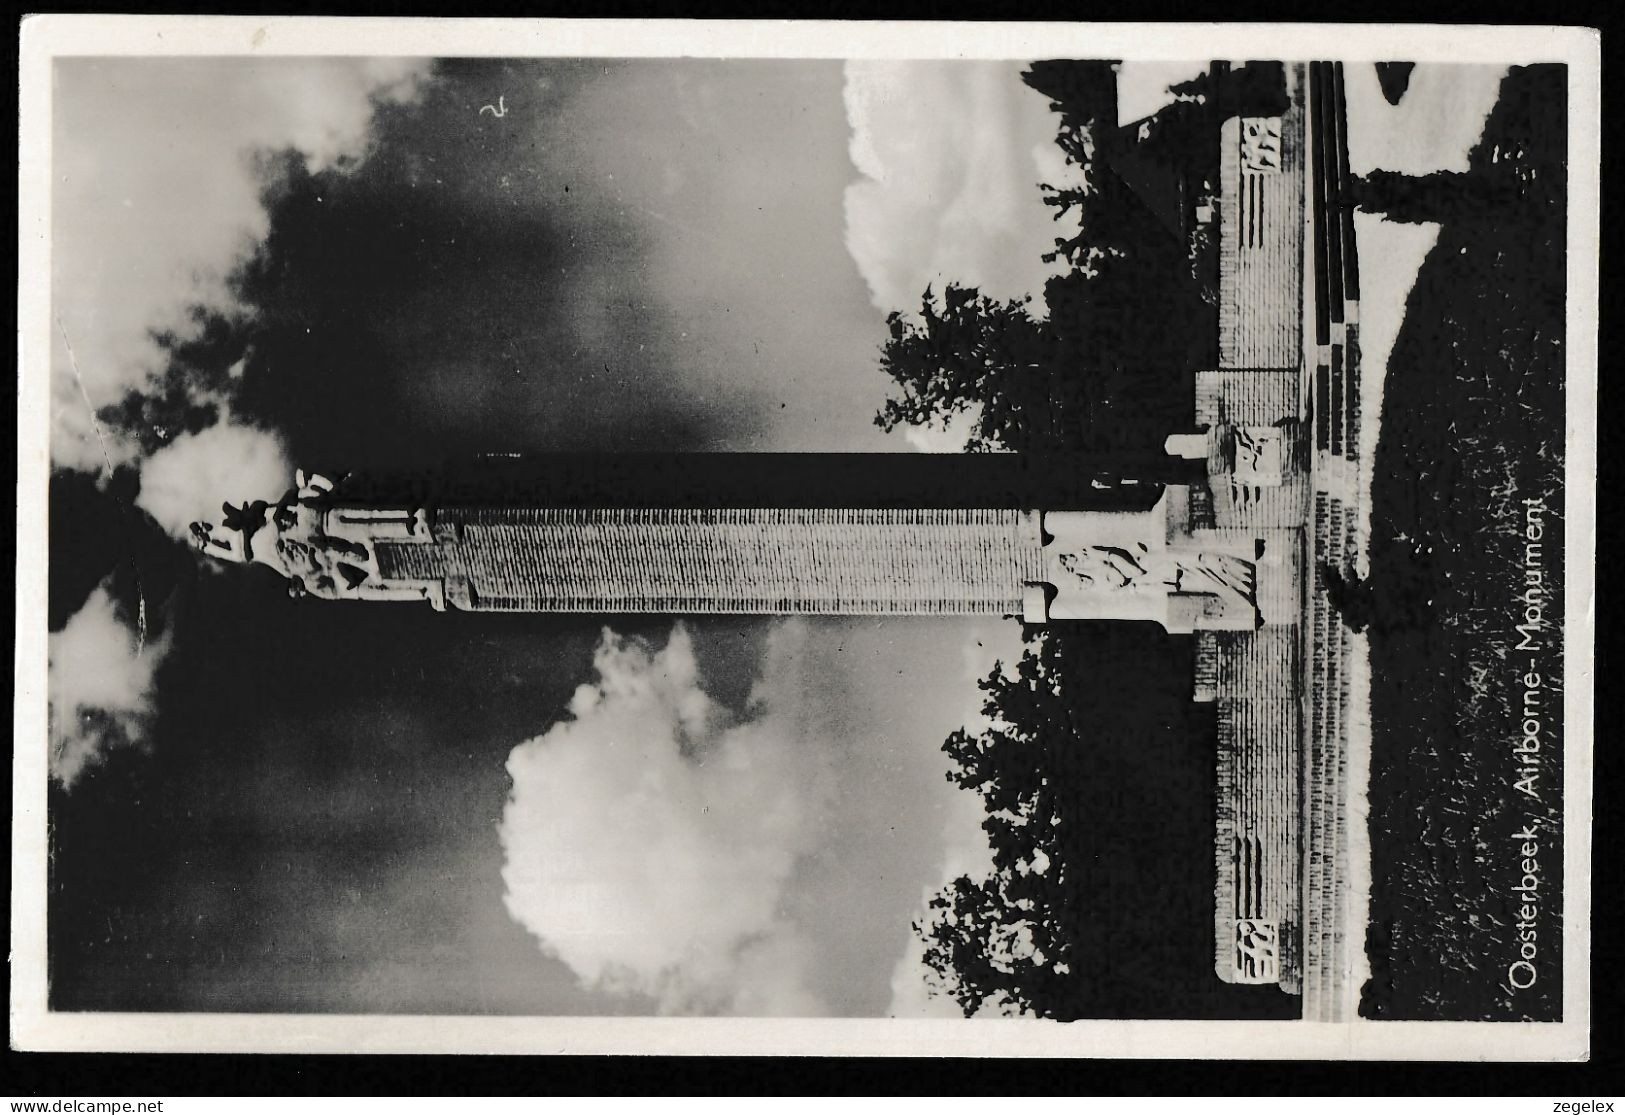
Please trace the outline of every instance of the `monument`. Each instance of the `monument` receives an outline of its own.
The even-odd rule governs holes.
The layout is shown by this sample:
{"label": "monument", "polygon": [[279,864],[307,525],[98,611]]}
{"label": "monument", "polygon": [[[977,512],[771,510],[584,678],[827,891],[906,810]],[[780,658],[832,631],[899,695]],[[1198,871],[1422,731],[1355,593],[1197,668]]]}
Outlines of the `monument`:
{"label": "monument", "polygon": [[[1152,508],[1135,511],[1057,511],[932,507],[730,508],[363,505],[346,501],[330,479],[300,472],[294,487],[277,502],[227,506],[224,522],[192,525],[198,547],[215,558],[267,567],[287,579],[292,595],[337,600],[426,602],[436,610],[704,614],[999,615],[1039,624],[1054,619],[1154,620],[1171,633],[1258,628],[1280,595],[1267,587],[1288,557],[1278,541],[1246,530],[1191,527],[1189,489],[1169,485]],[[946,457],[940,467],[951,480],[956,461]]]}
{"label": "monument", "polygon": [[[1289,65],[1280,116],[1228,115],[1217,128],[1219,183],[1168,194],[1191,202],[1169,220],[1217,227],[1218,364],[1194,375],[1194,429],[1170,433],[1161,465],[1137,470],[1151,502],[1107,498],[1132,486],[1089,476],[1090,466],[1025,462],[1008,453],[935,458],[906,454],[814,461],[769,501],[742,496],[738,477],[766,469],[765,456],[713,469],[704,481],[673,479],[683,462],[646,469],[625,499],[597,499],[604,472],[625,469],[625,460],[601,462],[531,499],[353,499],[343,483],[303,474],[281,500],[230,507],[222,524],[194,524],[199,548],[223,560],[268,567],[287,580],[291,593],[345,601],[390,601],[472,611],[1011,616],[1033,625],[1072,620],[1149,621],[1196,641],[1193,699],[1213,706],[1216,725],[1214,965],[1218,978],[1302,994],[1306,1018],[1354,1016],[1346,927],[1350,638],[1331,610],[1320,570],[1354,574],[1361,544],[1356,502],[1360,458],[1358,292],[1340,67]],[[846,467],[849,480],[827,501],[809,493],[823,474]],[[681,497],[639,504],[638,493],[659,489]]]}

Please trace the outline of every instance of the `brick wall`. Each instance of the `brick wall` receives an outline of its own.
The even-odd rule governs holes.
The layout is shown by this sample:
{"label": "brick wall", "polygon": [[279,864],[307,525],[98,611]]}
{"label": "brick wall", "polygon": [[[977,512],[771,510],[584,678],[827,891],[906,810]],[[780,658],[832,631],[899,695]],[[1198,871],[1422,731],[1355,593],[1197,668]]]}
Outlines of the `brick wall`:
{"label": "brick wall", "polygon": [[1249,168],[1243,120],[1232,117],[1221,126],[1221,172],[1219,282],[1219,347],[1221,368],[1298,368],[1303,317],[1301,273],[1303,236],[1303,163],[1301,110],[1296,101],[1280,121],[1279,156],[1267,169]]}
{"label": "brick wall", "polygon": [[1273,922],[1278,934],[1278,969],[1271,980],[1289,991],[1298,991],[1300,966],[1298,958],[1300,866],[1298,844],[1299,813],[1289,805],[1298,799],[1301,713],[1296,680],[1301,666],[1301,643],[1296,625],[1277,625],[1254,632],[1202,634],[1198,636],[1198,674],[1211,676],[1218,728],[1215,851],[1215,970],[1222,980],[1237,981],[1236,925],[1242,918]]}

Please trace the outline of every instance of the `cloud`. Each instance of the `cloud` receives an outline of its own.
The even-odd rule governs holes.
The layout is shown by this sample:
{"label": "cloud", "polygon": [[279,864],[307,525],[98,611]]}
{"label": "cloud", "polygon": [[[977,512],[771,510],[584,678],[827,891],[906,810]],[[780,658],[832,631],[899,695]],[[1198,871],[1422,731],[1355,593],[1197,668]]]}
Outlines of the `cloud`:
{"label": "cloud", "polygon": [[[230,59],[66,59],[56,63],[53,100],[52,457],[57,465],[92,470],[105,465],[104,449],[89,412],[117,401],[161,366],[162,356],[148,331],[169,329],[189,335],[191,306],[229,306],[225,276],[268,230],[253,155],[263,150],[297,148],[316,169],[364,157],[375,103],[415,98],[428,66],[412,59]],[[120,464],[136,458],[136,448],[115,431],[103,429],[106,456]]]}
{"label": "cloud", "polygon": [[868,286],[875,305],[884,310],[914,310],[926,285],[957,281],[1003,299],[1038,293],[1055,266],[1042,264],[1040,254],[1052,248],[1058,226],[1043,202],[1037,183],[1071,181],[1069,169],[1053,143],[1056,125],[1044,97],[1020,84],[1020,65],[1004,62],[848,62],[844,95],[851,133],[850,156],[861,177],[846,189],[846,246]]}
{"label": "cloud", "polygon": [[290,483],[292,471],[277,435],[257,428],[236,424],[228,419],[194,434],[183,434],[153,454],[141,470],[141,488],[136,503],[176,538],[187,540],[189,523],[199,520],[218,521],[222,502],[278,498]]}
{"label": "cloud", "polygon": [[50,773],[62,784],[71,786],[85,769],[100,760],[111,747],[142,744],[151,712],[154,674],[168,649],[167,639],[140,645],[136,633],[119,617],[106,583],[98,587],[60,633],[50,635],[48,677],[51,714]]}
{"label": "cloud", "polygon": [[819,844],[834,784],[820,754],[829,746],[797,712],[805,698],[793,664],[806,627],[785,623],[771,638],[748,718],[737,723],[701,690],[692,641],[681,625],[659,651],[606,631],[594,658],[598,681],[581,686],[570,703],[570,718],[514,749],[507,764],[513,787],[500,827],[508,911],[588,985],[615,992],[651,995],[665,1012],[823,1014],[827,1008],[809,984],[810,942],[786,913],[789,888],[799,860]]}

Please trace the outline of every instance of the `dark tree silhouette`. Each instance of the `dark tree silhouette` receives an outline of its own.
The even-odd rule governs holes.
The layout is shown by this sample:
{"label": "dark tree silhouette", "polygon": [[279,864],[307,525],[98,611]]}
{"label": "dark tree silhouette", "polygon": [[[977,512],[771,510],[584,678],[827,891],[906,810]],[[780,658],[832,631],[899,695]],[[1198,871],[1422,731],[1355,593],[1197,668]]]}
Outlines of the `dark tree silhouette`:
{"label": "dark tree silhouette", "polygon": [[1045,204],[1054,207],[1057,211],[1052,214],[1052,220],[1061,220],[1075,207],[1080,209],[1080,220],[1088,215],[1084,207],[1091,195],[1086,188],[1078,186],[1066,187],[1057,187],[1047,183],[1040,183],[1039,188],[1043,192]]}
{"label": "dark tree silhouette", "polygon": [[958,729],[943,745],[955,764],[947,779],[981,795],[987,815],[982,824],[993,851],[993,872],[984,879],[959,876],[930,902],[927,919],[914,927],[925,943],[925,961],[936,974],[939,988],[954,998],[967,1017],[990,1003],[996,1009],[1050,1015],[1064,1013],[1078,981],[1070,979],[1074,927],[1065,916],[1065,874],[1057,835],[1065,810],[1051,777],[1049,748],[1058,733],[1068,733],[1072,712],[1058,677],[1062,664],[1055,640],[1035,639],[1019,661],[1013,677],[997,667],[980,683],[990,724],[977,734]]}
{"label": "dark tree silhouette", "polygon": [[1080,230],[1075,236],[1063,238],[1057,237],[1054,242],[1054,250],[1042,254],[1041,258],[1046,263],[1053,263],[1062,258],[1075,264],[1079,262],[1081,257],[1086,257],[1091,247],[1090,239],[1086,230]]}
{"label": "dark tree silhouette", "polygon": [[1088,166],[1092,158],[1093,148],[1092,129],[1068,126],[1063,126],[1057,133],[1056,144],[1062,151],[1069,165]]}
{"label": "dark tree silhouette", "polygon": [[1360,210],[1381,215],[1389,221],[1407,223],[1439,222],[1450,223],[1483,218],[1485,214],[1517,205],[1521,199],[1514,185],[1503,177],[1471,172],[1438,171],[1419,176],[1377,169],[1348,183],[1348,194]]}
{"label": "dark tree silhouette", "polygon": [[888,318],[889,337],[882,350],[881,369],[901,387],[902,395],[887,400],[875,421],[886,431],[903,424],[934,425],[975,410],[975,423],[967,448],[974,451],[1016,447],[1052,433],[1053,415],[1046,413],[1056,346],[1054,335],[1046,323],[1031,317],[1027,298],[1002,302],[981,295],[978,289],[949,284],[940,303],[929,287],[924,294],[918,322],[894,312]]}
{"label": "dark tree silhouette", "polygon": [[966,448],[970,451],[1071,452],[1108,448],[1130,450],[1160,446],[1167,433],[1189,424],[1189,377],[1205,356],[1210,332],[1198,326],[1213,313],[1188,275],[1185,258],[1176,248],[1130,256],[1120,251],[1089,248],[1086,263],[1048,281],[1045,288],[1046,318],[1034,317],[1028,299],[998,301],[950,283],[940,302],[928,288],[917,320],[896,312],[888,318],[889,336],[882,349],[881,368],[902,390],[882,407],[875,422],[888,431],[905,424],[940,427],[962,414],[974,417]]}
{"label": "dark tree silhouette", "polygon": [[983,880],[960,876],[930,901],[928,922],[920,929],[925,940],[925,960],[940,979],[939,987],[953,998],[968,1018],[988,1005],[1001,1013],[1025,1013],[1056,1017],[1058,1004],[1070,998],[1077,984],[1066,961],[1058,958],[1068,953],[1063,928],[1049,912],[1057,909],[1043,873],[1000,871]]}
{"label": "dark tree silhouette", "polygon": [[[1213,755],[1205,714],[1190,703],[1189,641],[1171,638],[1151,624],[1098,623],[1032,630],[1011,672],[998,665],[982,682],[984,725],[948,736],[949,781],[980,796],[992,862],[984,875],[960,875],[936,894],[916,928],[936,993],[952,999],[964,1013],[1026,1013],[1058,1019],[1094,1017],[1233,1017],[1292,1013],[1293,1001],[1276,990],[1225,985],[1213,977],[1212,906]],[[1133,687],[1135,701],[1115,700],[1113,694]]]}
{"label": "dark tree silhouette", "polygon": [[1050,60],[1032,63],[1022,75],[1023,83],[1051,99],[1051,109],[1060,115],[1063,131],[1073,131],[1103,122],[1109,126],[1115,125],[1118,112],[1117,83],[1118,62],[1107,60]]}
{"label": "dark tree silhouette", "polygon": [[981,794],[991,818],[1002,814],[1046,826],[1055,814],[1056,805],[1040,763],[1034,760],[1052,733],[1070,728],[1070,709],[1060,695],[1058,672],[1061,667],[1052,640],[1039,640],[1019,660],[1014,678],[997,669],[979,683],[985,695],[984,710],[996,719],[980,733],[972,734],[960,728],[943,745],[956,767],[947,777],[961,787]]}

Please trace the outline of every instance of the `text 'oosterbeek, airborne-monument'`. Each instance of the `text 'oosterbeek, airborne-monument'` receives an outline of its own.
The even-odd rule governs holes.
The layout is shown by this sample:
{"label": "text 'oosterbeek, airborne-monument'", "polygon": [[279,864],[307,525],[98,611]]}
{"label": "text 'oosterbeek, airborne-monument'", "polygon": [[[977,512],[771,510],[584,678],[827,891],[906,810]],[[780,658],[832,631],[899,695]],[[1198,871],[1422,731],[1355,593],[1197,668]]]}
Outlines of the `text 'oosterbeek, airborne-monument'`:
{"label": "text 'oosterbeek, airborne-monument'", "polygon": [[1273,983],[1303,996],[1306,1018],[1353,1016],[1347,892],[1347,737],[1351,641],[1329,605],[1321,570],[1355,576],[1361,550],[1356,502],[1359,463],[1358,294],[1340,69],[1319,64],[1286,67],[1285,112],[1275,117],[1230,116],[1218,124],[1218,196],[1191,205],[1189,220],[1218,224],[1218,366],[1195,374],[1195,430],[1173,432],[1157,462],[1039,461],[1008,454],[805,458],[792,455],[590,461],[559,469],[537,458],[542,481],[511,485],[504,500],[358,498],[345,482],[304,475],[282,501],[229,508],[225,524],[193,526],[204,552],[277,571],[296,593],[331,599],[414,601],[469,611],[1015,616],[1030,624],[1075,620],[1147,620],[1196,639],[1195,699],[1216,705],[1215,972],[1228,982]]}

